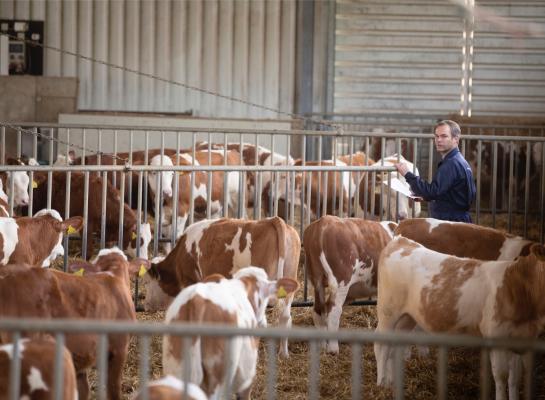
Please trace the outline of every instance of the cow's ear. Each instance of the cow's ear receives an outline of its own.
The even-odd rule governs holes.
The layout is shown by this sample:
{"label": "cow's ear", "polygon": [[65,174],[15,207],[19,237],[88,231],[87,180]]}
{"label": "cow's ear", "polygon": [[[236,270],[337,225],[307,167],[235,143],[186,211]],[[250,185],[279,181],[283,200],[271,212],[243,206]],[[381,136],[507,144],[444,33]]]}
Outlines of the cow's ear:
{"label": "cow's ear", "polygon": [[132,276],[136,276],[141,277],[145,275],[148,271],[152,265],[150,261],[146,259],[142,258],[135,258],[129,262],[129,274]]}
{"label": "cow's ear", "polygon": [[293,293],[297,290],[299,286],[298,282],[290,278],[282,278],[275,282],[275,294],[277,298],[286,298],[289,294]]}
{"label": "cow's ear", "polygon": [[218,283],[223,279],[225,279],[226,278],[222,275],[218,273],[214,273],[205,277],[202,281],[203,283],[214,282]]}
{"label": "cow's ear", "polygon": [[68,271],[75,275],[82,276],[90,273],[94,273],[99,272],[99,270],[96,266],[96,265],[83,261],[77,261],[69,264],[68,269]]}
{"label": "cow's ear", "polygon": [[83,218],[80,216],[76,216],[68,219],[62,222],[62,230],[68,234],[72,234],[78,232],[83,226]]}
{"label": "cow's ear", "polygon": [[534,254],[539,261],[544,262],[545,262],[545,247],[542,245],[537,243],[533,245],[532,245],[530,249],[530,253]]}

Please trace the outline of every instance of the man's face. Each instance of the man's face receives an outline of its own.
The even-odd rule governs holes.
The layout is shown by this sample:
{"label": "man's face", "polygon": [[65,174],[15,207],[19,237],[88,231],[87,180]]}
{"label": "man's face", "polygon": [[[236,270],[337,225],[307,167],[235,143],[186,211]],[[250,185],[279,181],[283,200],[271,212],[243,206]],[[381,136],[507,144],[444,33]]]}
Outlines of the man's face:
{"label": "man's face", "polygon": [[442,125],[437,127],[435,131],[435,143],[437,151],[442,155],[447,154],[453,148],[458,146],[459,137],[453,138],[450,131],[450,127],[447,125]]}

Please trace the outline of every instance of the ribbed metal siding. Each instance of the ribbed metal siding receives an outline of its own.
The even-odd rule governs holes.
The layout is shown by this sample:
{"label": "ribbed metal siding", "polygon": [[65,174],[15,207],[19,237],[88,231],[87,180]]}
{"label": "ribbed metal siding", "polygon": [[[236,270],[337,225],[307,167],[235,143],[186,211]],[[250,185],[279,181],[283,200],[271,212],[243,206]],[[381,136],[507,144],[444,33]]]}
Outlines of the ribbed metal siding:
{"label": "ribbed metal siding", "polygon": [[356,1],[338,0],[336,14],[335,78],[334,97],[334,111],[340,113],[379,112],[393,112],[427,114],[439,114],[460,111],[461,83],[462,75],[463,19],[457,7],[446,1],[439,0],[429,1]]}
{"label": "ribbed metal siding", "polygon": [[[295,1],[289,0],[246,1],[224,0],[189,1],[153,0],[138,1],[134,0],[1,0],[0,5],[0,18],[36,19],[45,21],[45,44],[107,62],[226,95],[289,112],[293,111],[295,52]],[[249,106],[188,90],[179,86],[111,68],[46,49],[44,71],[47,76],[77,76],[80,80],[78,108],[83,109],[106,110],[177,112],[192,110],[195,115],[218,117],[279,117],[276,113],[267,112]]]}
{"label": "ribbed metal siding", "polygon": [[525,31],[532,25],[533,36],[518,35],[514,36],[505,33],[506,28],[516,33],[517,26],[502,24],[492,24],[488,22],[478,22],[475,27],[472,99],[471,106],[473,115],[523,115],[544,117],[545,111],[545,1],[514,1],[480,0],[476,3],[500,17],[508,17],[511,24],[519,24]]}

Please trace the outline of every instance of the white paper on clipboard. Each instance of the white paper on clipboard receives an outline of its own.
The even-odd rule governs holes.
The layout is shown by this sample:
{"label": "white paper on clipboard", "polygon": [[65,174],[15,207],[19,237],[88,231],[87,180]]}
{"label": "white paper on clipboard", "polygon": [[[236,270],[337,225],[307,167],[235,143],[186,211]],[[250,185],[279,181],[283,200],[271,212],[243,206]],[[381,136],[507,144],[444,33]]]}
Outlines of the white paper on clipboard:
{"label": "white paper on clipboard", "polygon": [[[390,178],[391,189],[397,191],[406,196],[413,199],[421,199],[421,197],[414,195],[410,190],[410,186],[399,179],[394,177]],[[383,181],[384,185],[388,186],[388,181]]]}

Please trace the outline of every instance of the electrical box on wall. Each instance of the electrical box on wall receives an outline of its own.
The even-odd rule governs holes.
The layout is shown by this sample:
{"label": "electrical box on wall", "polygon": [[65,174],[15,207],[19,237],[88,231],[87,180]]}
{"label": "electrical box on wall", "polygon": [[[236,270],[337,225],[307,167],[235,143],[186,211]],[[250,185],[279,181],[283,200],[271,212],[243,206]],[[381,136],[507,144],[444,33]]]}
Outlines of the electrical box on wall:
{"label": "electrical box on wall", "polygon": [[44,21],[15,20],[0,20],[0,74],[5,75],[43,75],[43,43]]}

